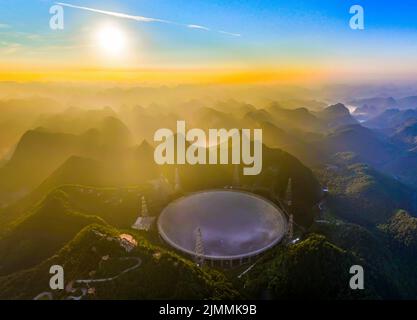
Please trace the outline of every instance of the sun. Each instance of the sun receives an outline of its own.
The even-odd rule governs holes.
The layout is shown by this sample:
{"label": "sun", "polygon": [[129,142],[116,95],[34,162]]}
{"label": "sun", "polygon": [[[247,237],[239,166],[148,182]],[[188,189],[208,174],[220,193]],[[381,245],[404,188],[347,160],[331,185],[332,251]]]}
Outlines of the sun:
{"label": "sun", "polygon": [[127,47],[127,39],[126,35],[123,30],[119,27],[111,24],[107,24],[100,27],[97,31],[95,37],[96,43],[99,50],[102,55],[114,58],[122,57],[126,51]]}

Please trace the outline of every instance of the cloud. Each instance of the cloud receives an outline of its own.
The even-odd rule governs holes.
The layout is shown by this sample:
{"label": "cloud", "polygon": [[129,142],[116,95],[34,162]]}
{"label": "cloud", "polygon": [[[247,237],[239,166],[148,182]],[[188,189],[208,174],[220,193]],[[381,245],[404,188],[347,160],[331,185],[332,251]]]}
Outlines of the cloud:
{"label": "cloud", "polygon": [[207,31],[210,31],[210,29],[206,27],[198,25],[192,24],[186,26],[189,28],[194,29],[199,29]]}
{"label": "cloud", "polygon": [[[149,23],[160,23],[176,25],[186,27],[192,29],[197,29],[207,31],[212,31],[211,29],[205,26],[194,24],[184,24],[156,18],[140,16],[110,11],[81,6],[74,5],[66,3],[60,2],[55,3],[57,4],[66,7],[97,13],[115,17],[124,19],[128,19],[140,22]],[[214,31],[223,34],[236,37],[242,36],[240,34],[223,31]]]}
{"label": "cloud", "polygon": [[232,36],[237,37],[241,37],[241,34],[228,32],[224,31],[218,31],[219,33]]}
{"label": "cloud", "polygon": [[165,20],[147,17],[131,15],[127,14],[97,9],[69,4],[67,3],[57,2],[56,4],[67,7],[83,10],[102,14],[116,17],[121,18],[133,20],[140,22],[148,22],[146,23],[153,22],[166,23],[170,24],[172,22]]}
{"label": "cloud", "polygon": [[0,54],[3,55],[13,55],[22,49],[24,46],[18,43],[14,43],[2,42],[0,48]]}
{"label": "cloud", "polygon": [[0,23],[0,29],[7,29],[11,28],[11,26],[7,24]]}

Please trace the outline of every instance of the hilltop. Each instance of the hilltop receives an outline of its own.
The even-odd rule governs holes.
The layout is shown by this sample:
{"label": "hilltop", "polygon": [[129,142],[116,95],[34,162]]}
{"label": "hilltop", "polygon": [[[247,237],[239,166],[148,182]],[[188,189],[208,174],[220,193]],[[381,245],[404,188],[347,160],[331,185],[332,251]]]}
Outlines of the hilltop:
{"label": "hilltop", "polygon": [[348,287],[349,275],[347,271],[352,265],[360,263],[359,259],[350,253],[327,241],[325,237],[318,235],[312,235],[304,240],[290,247],[278,247],[268,256],[255,266],[252,272],[244,279],[248,294],[254,298],[285,299],[314,299],[318,297],[325,300],[334,299],[347,299],[374,298],[378,295],[368,282],[368,289],[364,292],[353,291]]}
{"label": "hilltop", "polygon": [[327,201],[327,205],[331,211],[339,217],[351,222],[367,226],[374,226],[391,218],[397,209],[404,208],[417,213],[414,203],[416,191],[401,182],[379,172],[366,164],[356,163],[336,166],[333,168],[324,168],[315,171],[321,181],[328,186],[331,192]]}
{"label": "hilltop", "polygon": [[[240,296],[221,274],[214,271],[206,271],[199,268],[193,263],[165,250],[150,244],[144,239],[135,239],[129,252],[121,245],[120,238],[121,232],[113,228],[92,225],[82,230],[67,244],[52,257],[33,268],[0,278],[0,299],[31,299],[42,292],[49,291],[49,267],[56,264],[63,265],[67,284],[78,279],[93,279],[99,277],[113,277],[129,267],[129,264],[121,265],[119,261],[124,257],[137,257],[140,261],[140,265],[132,271],[124,273],[112,281],[91,284],[90,287],[94,287],[94,294],[88,295],[84,298],[91,299],[149,299],[230,299]],[[73,282],[74,292],[59,291],[53,298],[60,299],[79,294],[77,290],[81,291],[82,284],[77,284]],[[103,256],[109,256],[108,260],[103,260]],[[27,288],[23,293],[21,287]]]}

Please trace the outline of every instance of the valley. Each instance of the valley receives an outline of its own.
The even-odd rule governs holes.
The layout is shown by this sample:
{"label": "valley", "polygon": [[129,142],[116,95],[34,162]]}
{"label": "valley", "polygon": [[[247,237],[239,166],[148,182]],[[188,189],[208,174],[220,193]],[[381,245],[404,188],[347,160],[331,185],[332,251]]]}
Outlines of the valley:
{"label": "valley", "polygon": [[[414,169],[414,111],[386,111],[384,105],[376,117],[360,123],[341,102],[331,105],[300,99],[276,101],[267,104],[227,99],[209,103],[194,98],[191,102],[187,98],[171,107],[165,104],[140,106],[133,101],[130,106],[116,104],[103,108],[67,108],[42,111],[18,140],[9,139],[11,156],[3,159],[0,176],[0,299],[33,299],[43,292],[38,298],[68,299],[171,299],[208,298],[291,299],[318,296],[323,299],[389,299],[417,298],[417,293],[411,284],[417,282],[413,273],[415,248],[415,218],[417,214],[417,195]],[[154,223],[146,230],[131,229],[140,214],[145,198],[148,217],[157,218],[168,204],[182,196],[210,189],[234,189],[253,193],[274,202],[280,209],[285,207],[289,179],[291,183],[291,211],[294,221],[294,235],[290,242],[284,241],[241,267],[226,268],[208,264],[199,267],[189,256],[174,249],[162,240]],[[229,130],[238,127],[263,130],[262,157],[262,172],[258,175],[243,175],[243,166],[227,162],[212,165],[194,164],[158,165],[153,158],[157,146],[153,140],[153,131],[162,125],[174,132],[181,117],[194,128],[222,128]],[[357,293],[347,289],[349,265],[363,265],[368,275],[366,290]],[[65,283],[69,291],[52,293],[48,287],[49,267],[52,263],[65,267]],[[126,234],[136,245],[128,252],[114,240]],[[119,93],[109,92],[113,101],[118,101]],[[131,91],[135,101],[142,99]]]}

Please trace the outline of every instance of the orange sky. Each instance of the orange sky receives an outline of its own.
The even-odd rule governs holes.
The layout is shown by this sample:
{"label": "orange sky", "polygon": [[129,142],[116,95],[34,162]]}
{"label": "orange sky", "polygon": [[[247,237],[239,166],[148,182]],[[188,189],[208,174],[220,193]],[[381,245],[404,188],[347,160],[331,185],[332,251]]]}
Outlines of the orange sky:
{"label": "orange sky", "polygon": [[269,69],[263,68],[255,69],[251,68],[243,69],[231,69],[189,68],[183,69],[177,68],[155,69],[157,68],[131,69],[70,68],[48,67],[43,68],[39,67],[35,68],[16,66],[4,66],[0,68],[0,81],[32,82],[67,81],[110,82],[163,84],[196,83],[217,83],[222,84],[245,83],[304,83],[319,82],[325,78],[325,73],[323,70],[311,68],[283,68]]}

